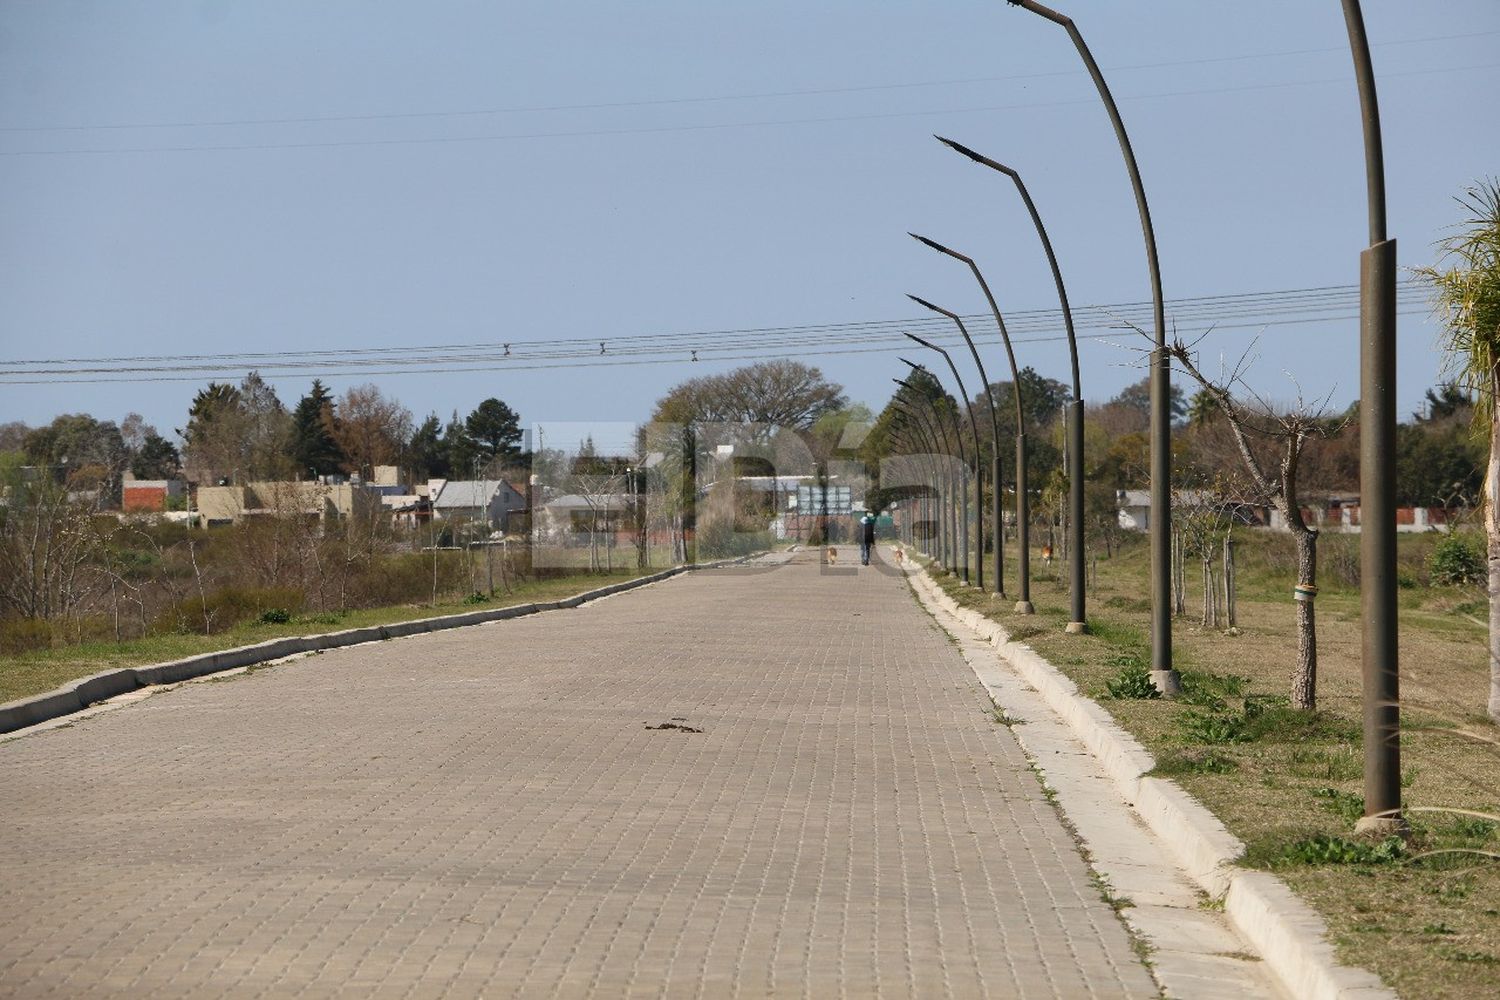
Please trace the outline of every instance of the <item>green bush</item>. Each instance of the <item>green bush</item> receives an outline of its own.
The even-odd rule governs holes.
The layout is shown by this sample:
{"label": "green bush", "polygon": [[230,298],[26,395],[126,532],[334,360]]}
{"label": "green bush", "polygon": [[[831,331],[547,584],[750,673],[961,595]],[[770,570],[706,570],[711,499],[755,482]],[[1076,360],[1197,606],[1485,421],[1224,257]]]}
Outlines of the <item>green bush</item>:
{"label": "green bush", "polygon": [[1429,558],[1428,569],[1433,584],[1452,586],[1463,586],[1481,583],[1485,580],[1487,571],[1485,552],[1477,537],[1451,532],[1436,544]]}
{"label": "green bush", "polygon": [[1311,794],[1322,801],[1325,807],[1349,823],[1353,823],[1364,815],[1364,800],[1362,796],[1331,787],[1325,787],[1313,790]]}
{"label": "green bush", "polygon": [[248,587],[226,586],[210,592],[202,598],[195,595],[187,597],[163,611],[156,621],[156,630],[189,633],[214,633],[226,631],[241,623],[260,620],[267,611],[282,611],[290,621],[291,609],[302,609],[306,600],[300,589],[287,587]]}
{"label": "green bush", "polygon": [[1325,865],[1379,865],[1399,862],[1405,855],[1405,845],[1401,838],[1393,836],[1376,843],[1324,835],[1319,835],[1290,844],[1279,860],[1286,864]]}
{"label": "green bush", "polygon": [[1188,710],[1178,717],[1178,721],[1183,737],[1192,743],[1207,744],[1225,744],[1245,742],[1250,738],[1246,731],[1246,719],[1242,716],[1214,712],[1204,713]]}
{"label": "green bush", "polygon": [[1105,683],[1111,697],[1121,700],[1133,699],[1144,700],[1160,698],[1161,693],[1152,681],[1148,669],[1138,662],[1132,660],[1123,665],[1114,679]]}
{"label": "green bush", "polygon": [[290,612],[285,608],[276,607],[267,609],[260,614],[258,621],[262,624],[284,624],[290,622],[292,616]]}

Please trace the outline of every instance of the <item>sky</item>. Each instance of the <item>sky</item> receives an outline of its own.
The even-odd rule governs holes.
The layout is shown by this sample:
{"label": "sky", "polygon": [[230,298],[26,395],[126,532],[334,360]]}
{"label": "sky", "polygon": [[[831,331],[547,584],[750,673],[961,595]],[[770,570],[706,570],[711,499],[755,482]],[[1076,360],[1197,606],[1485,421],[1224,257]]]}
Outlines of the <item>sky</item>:
{"label": "sky", "polygon": [[[837,327],[922,319],[908,292],[969,315],[985,305],[968,271],[911,241],[916,230],[975,257],[1008,315],[1033,316],[1038,335],[1016,344],[1018,363],[1066,380],[1067,362],[1050,274],[1023,206],[1006,180],[945,150],[930,135],[945,134],[1020,169],[1049,228],[1074,305],[1140,303],[1150,296],[1141,232],[1123,162],[1105,113],[1063,31],[999,0],[924,2],[397,2],[0,0],[0,420],[40,424],[65,411],[118,420],[134,410],[165,431],[182,425],[195,391],[258,366],[290,407],[318,374],[337,391],[372,380],[422,418],[501,397],[529,422],[641,421],[671,385],[770,354],[806,361],[878,410],[903,367],[892,324],[856,343]],[[1058,2],[1081,29],[1118,98],[1151,203],[1169,313],[1194,338],[1209,319],[1173,300],[1355,284],[1367,236],[1363,141],[1345,25],[1337,0]],[[1366,0],[1384,127],[1390,224],[1404,267],[1433,263],[1434,245],[1461,216],[1452,198],[1475,180],[1500,173],[1500,128],[1485,113],[1500,88],[1500,1]],[[1269,305],[1254,315],[1223,319],[1199,344],[1210,367],[1255,345],[1249,385],[1274,400],[1324,399],[1339,409],[1358,396],[1357,331],[1352,309],[1277,312]],[[1418,291],[1404,298],[1398,359],[1400,412],[1412,411],[1442,371],[1439,331]],[[1140,377],[1136,334],[1095,330],[1080,345],[1084,399],[1104,400]],[[458,344],[465,361],[388,374],[417,349]],[[1008,377],[992,323],[975,325],[991,380]],[[19,371],[93,367],[90,381]],[[574,341],[562,359],[516,363]],[[119,358],[236,355],[133,363]],[[800,336],[740,332],[795,327]]]}

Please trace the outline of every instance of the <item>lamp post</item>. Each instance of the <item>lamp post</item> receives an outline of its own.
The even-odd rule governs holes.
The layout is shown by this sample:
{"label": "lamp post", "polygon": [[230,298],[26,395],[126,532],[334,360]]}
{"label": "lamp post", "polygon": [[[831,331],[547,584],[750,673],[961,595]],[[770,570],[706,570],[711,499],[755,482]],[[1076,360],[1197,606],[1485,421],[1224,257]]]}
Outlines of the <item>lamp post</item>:
{"label": "lamp post", "polygon": [[[932,488],[936,495],[938,509],[934,518],[930,499],[927,505],[929,521],[935,521],[937,525],[937,557],[940,563],[946,566],[951,565],[948,556],[946,542],[947,534],[944,511],[946,505],[942,485],[941,469],[935,465],[935,457],[939,452],[931,427],[926,418],[914,405],[910,405],[898,395],[893,399],[899,410],[924,441],[923,450],[929,458],[928,463],[933,482]],[[917,391],[902,379],[891,380],[918,395]]]}
{"label": "lamp post", "polygon": [[[1005,597],[1004,576],[1004,537],[1001,464],[999,449],[999,424],[992,386],[988,378],[978,351],[962,320],[956,315],[952,315],[977,367],[983,384],[992,430],[992,509],[994,556],[994,574],[995,595]],[[952,253],[924,237],[909,233],[913,238],[945,253]],[[926,346],[933,347],[927,342],[908,333],[907,336]],[[978,464],[978,446],[976,442],[976,469]],[[979,557],[982,564],[982,537]],[[982,503],[982,488],[979,502]],[[980,586],[984,586],[981,577]]]}
{"label": "lamp post", "polygon": [[[959,477],[959,503],[957,507],[957,529],[955,536],[959,544],[962,557],[962,574],[965,585],[970,585],[969,510],[968,472],[970,465],[964,446],[957,414],[957,405],[948,410],[949,423],[959,450],[959,456],[963,471]],[[904,358],[898,359],[911,367],[914,372],[920,371],[932,380],[946,398],[946,393],[936,375],[921,365]]]}
{"label": "lamp post", "polygon": [[1396,317],[1396,241],[1387,237],[1382,140],[1373,68],[1359,0],[1342,0],[1354,64],[1362,114],[1367,180],[1369,247],[1360,253],[1361,311],[1360,479],[1361,563],[1364,774],[1364,814],[1355,829],[1364,832],[1389,833],[1404,830],[1400,786],[1399,687],[1396,574],[1395,469]]}
{"label": "lamp post", "polygon": [[1030,215],[1048,260],[1060,302],[1070,354],[1073,397],[1068,406],[1067,440],[1068,444],[1069,512],[1070,527],[1069,548],[1070,576],[1072,580],[1070,618],[1065,630],[1070,634],[1082,634],[1086,629],[1086,593],[1084,569],[1084,431],[1079,359],[1074,324],[1060,268],[1049,237],[1038,211],[1019,173],[1011,168],[944,137],[935,136],[940,142],[976,162],[1005,174],[1013,181]]}
{"label": "lamp post", "polygon": [[[967,262],[981,285],[997,323],[1012,374],[1017,424],[1015,439],[1016,447],[1016,513],[1017,519],[1019,592],[1015,610],[1022,614],[1034,613],[1029,591],[1029,496],[1027,462],[1027,446],[1019,374],[1008,332],[1001,314],[982,274],[972,260],[918,235],[918,240],[955,258]],[[928,309],[953,319],[968,340],[967,332],[957,314],[918,297],[908,295],[912,300]]]}
{"label": "lamp post", "polygon": [[[919,461],[922,473],[927,479],[932,479],[931,457],[932,453],[930,447],[923,439],[923,435],[913,421],[909,411],[898,398],[897,403],[897,414],[901,417],[898,429],[916,440],[915,445],[918,450],[916,457]],[[935,481],[924,485],[922,496],[912,498],[913,515],[909,520],[907,533],[908,541],[915,545],[925,554],[931,555],[926,545],[931,537],[922,539],[919,545],[916,530],[916,524],[918,520],[926,523],[931,521],[931,492],[935,491]]]}
{"label": "lamp post", "polygon": [[[959,408],[948,409],[948,422],[953,428],[953,439],[959,443],[959,461],[963,469],[959,476],[958,502],[954,510],[954,538],[959,544],[959,551],[963,556],[963,583],[969,584],[969,457],[963,449],[963,431],[959,426]],[[937,376],[920,364],[900,358],[901,363],[908,364],[913,373],[919,372],[931,379],[947,402],[947,394]],[[938,406],[933,406],[933,420],[937,420]]]}
{"label": "lamp post", "polygon": [[1073,20],[1033,0],[1007,0],[1011,3],[1065,28],[1092,79],[1111,120],[1130,177],[1142,229],[1153,296],[1154,347],[1150,367],[1151,510],[1152,664],[1151,677],[1156,687],[1166,695],[1181,693],[1181,678],[1172,661],[1171,634],[1170,484],[1171,472],[1169,396],[1170,390],[1169,357],[1165,336],[1164,305],[1156,243],[1149,208],[1133,150],[1116,105],[1099,68]]}
{"label": "lamp post", "polygon": [[[949,568],[955,573],[959,572],[959,559],[960,543],[966,551],[966,539],[960,539],[960,519],[958,515],[958,491],[954,489],[952,471],[942,468],[940,478],[948,481],[946,509]],[[934,441],[946,445],[947,435],[937,414],[937,409],[926,395],[908,381],[897,379],[897,383],[911,392],[913,396],[925,399],[931,412],[932,420],[928,425]],[[967,552],[964,550],[964,575],[967,583]],[[927,374],[920,366],[901,359],[915,370],[921,370]],[[926,422],[927,414],[918,410],[918,415]],[[966,515],[962,520],[965,527],[964,532],[965,536],[967,520]],[[957,441],[962,451],[961,436]],[[934,454],[940,453],[935,446]]]}
{"label": "lamp post", "polygon": [[[984,589],[983,568],[983,554],[982,479],[980,463],[981,450],[973,408],[960,374],[948,351],[906,331],[904,335],[918,344],[942,355],[947,363],[956,381],[968,413],[975,458],[974,467],[976,482],[975,524],[976,532],[976,582],[980,590]],[[997,492],[999,480],[997,476],[996,483]]]}

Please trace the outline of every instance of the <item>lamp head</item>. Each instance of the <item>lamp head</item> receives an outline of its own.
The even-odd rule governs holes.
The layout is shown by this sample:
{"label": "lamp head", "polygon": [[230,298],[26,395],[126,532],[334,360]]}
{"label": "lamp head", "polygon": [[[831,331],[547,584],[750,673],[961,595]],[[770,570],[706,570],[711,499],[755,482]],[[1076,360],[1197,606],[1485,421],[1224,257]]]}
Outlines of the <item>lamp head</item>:
{"label": "lamp head", "polygon": [[920,337],[907,331],[903,331],[903,335],[907,337],[922,346],[929,349],[940,351],[941,349]]}
{"label": "lamp head", "polygon": [[975,162],[992,168],[1004,173],[1015,179],[1019,179],[1018,173],[1013,169],[962,144],[950,139],[935,134],[934,138]]}
{"label": "lamp head", "polygon": [[957,315],[918,296],[912,295],[908,293],[907,297],[918,304],[930,310],[953,319],[958,319]]}

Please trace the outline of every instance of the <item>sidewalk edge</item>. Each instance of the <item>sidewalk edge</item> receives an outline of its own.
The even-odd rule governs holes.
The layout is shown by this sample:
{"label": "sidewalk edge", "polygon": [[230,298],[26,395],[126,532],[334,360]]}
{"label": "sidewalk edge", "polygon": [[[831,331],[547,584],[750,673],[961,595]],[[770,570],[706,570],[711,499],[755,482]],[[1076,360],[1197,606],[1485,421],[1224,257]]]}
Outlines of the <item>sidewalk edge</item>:
{"label": "sidewalk edge", "polygon": [[1397,995],[1368,970],[1339,964],[1327,939],[1327,928],[1322,918],[1275,875],[1241,868],[1237,862],[1245,847],[1210,811],[1170,780],[1149,776],[1156,763],[1150,753],[1095,701],[1082,694],[1074,683],[1028,646],[1011,641],[1003,626],[960,605],[940,589],[924,569],[908,573],[920,598],[942,607],[983,638],[1033,687],[1100,761],[1130,806],[1157,837],[1170,847],[1180,868],[1213,898],[1223,899],[1225,914],[1238,933],[1258,951],[1275,977],[1292,996],[1309,1000],[1397,1000]]}
{"label": "sidewalk edge", "polygon": [[528,616],[543,611],[574,608],[591,601],[658,582],[694,570],[719,568],[744,562],[761,555],[755,555],[709,563],[676,566],[660,572],[600,587],[558,600],[482,610],[304,636],[286,637],[155,664],[117,668],[72,680],[54,690],[0,705],[0,736],[85,710],[90,706],[143,687],[176,683],[293,655]]}

